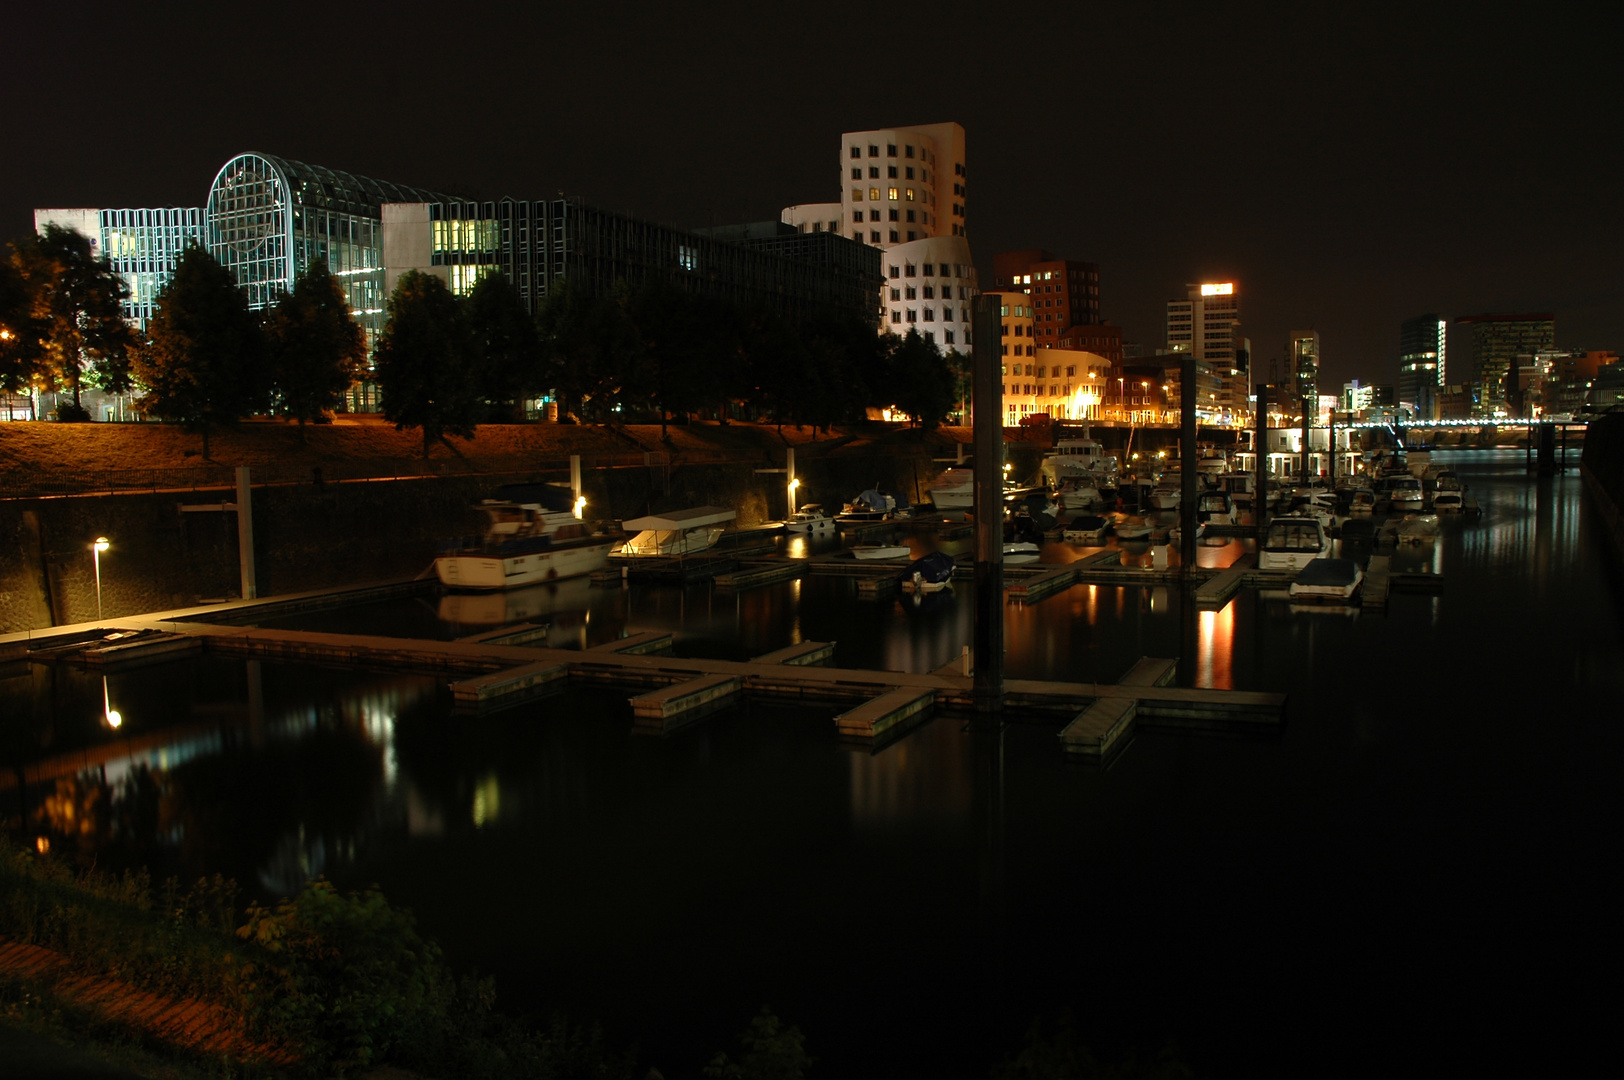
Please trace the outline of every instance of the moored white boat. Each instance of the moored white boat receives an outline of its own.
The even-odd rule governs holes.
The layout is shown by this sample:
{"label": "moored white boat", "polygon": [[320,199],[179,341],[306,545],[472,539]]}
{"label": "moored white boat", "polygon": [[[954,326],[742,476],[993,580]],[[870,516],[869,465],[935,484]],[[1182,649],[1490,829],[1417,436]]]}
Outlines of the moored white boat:
{"label": "moored white boat", "polygon": [[834,519],[824,514],[820,504],[805,504],[785,522],[785,531],[800,533],[814,533],[832,530],[835,526]]}
{"label": "moored white boat", "polygon": [[1178,508],[1181,502],[1182,496],[1181,489],[1172,482],[1161,482],[1149,494],[1149,502],[1151,506],[1160,509],[1169,510]]}
{"label": "moored white boat", "polygon": [[974,502],[974,473],[972,469],[955,467],[945,470],[926,491],[935,509],[942,511],[958,511],[972,509]]}
{"label": "moored white boat", "polygon": [[1432,501],[1432,509],[1434,513],[1457,513],[1462,511],[1464,506],[1464,488],[1457,476],[1452,471],[1444,471],[1438,475]]}
{"label": "moored white boat", "polygon": [[1304,566],[1290,585],[1288,591],[1292,599],[1324,601],[1346,601],[1352,598],[1363,580],[1363,572],[1353,559],[1323,557],[1311,560]]}
{"label": "moored white boat", "polygon": [[1043,458],[1041,469],[1055,486],[1059,486],[1069,479],[1090,479],[1115,474],[1118,460],[1105,454],[1102,445],[1085,434],[1082,438],[1058,440],[1052,451]]}
{"label": "moored white boat", "polygon": [[850,524],[884,521],[910,517],[911,508],[905,505],[900,506],[891,494],[872,488],[859,493],[836,518],[837,523]]}
{"label": "moored white boat", "polygon": [[1436,514],[1413,514],[1405,514],[1405,518],[1395,528],[1395,535],[1398,542],[1421,544],[1433,542],[1439,532],[1439,520]]}
{"label": "moored white boat", "polygon": [[1328,556],[1331,542],[1320,520],[1313,516],[1281,516],[1269,522],[1267,533],[1258,553],[1258,567],[1263,570],[1299,570],[1312,560]]}
{"label": "moored white boat", "polygon": [[883,561],[902,558],[907,556],[911,553],[909,548],[904,545],[886,545],[873,544],[869,545],[854,545],[849,549],[856,559],[867,561]]}
{"label": "moored white boat", "polygon": [[955,564],[953,557],[939,550],[926,554],[906,567],[899,576],[901,587],[906,591],[917,593],[926,593],[942,591],[951,588],[951,580]]}
{"label": "moored white boat", "polygon": [[1002,561],[1004,565],[1020,565],[1038,561],[1040,548],[1036,544],[1028,542],[1013,542],[1003,544],[1002,555]]}
{"label": "moored white boat", "polygon": [[1389,494],[1394,512],[1420,510],[1423,504],[1424,494],[1421,481],[1413,475],[1402,475],[1392,478]]}
{"label": "moored white boat", "polygon": [[1094,515],[1074,518],[1068,523],[1062,535],[1064,540],[1071,543],[1098,544],[1102,542],[1106,534],[1111,530],[1112,524],[1111,519],[1101,516]]}
{"label": "moored white boat", "polygon": [[547,484],[504,485],[478,507],[486,517],[485,535],[476,541],[461,544],[435,559],[434,569],[442,585],[462,589],[504,589],[587,574],[604,566],[620,535],[595,532],[590,524],[575,517],[571,490]]}
{"label": "moored white boat", "polygon": [[1197,505],[1197,521],[1204,524],[1219,524],[1232,525],[1236,523],[1236,515],[1233,500],[1228,493],[1221,491],[1211,491],[1200,496]]}
{"label": "moored white boat", "polygon": [[628,520],[623,523],[624,529],[640,530],[615,553],[631,557],[671,557],[699,553],[711,547],[725,530],[725,523],[736,518],[736,512],[712,506],[706,506]]}

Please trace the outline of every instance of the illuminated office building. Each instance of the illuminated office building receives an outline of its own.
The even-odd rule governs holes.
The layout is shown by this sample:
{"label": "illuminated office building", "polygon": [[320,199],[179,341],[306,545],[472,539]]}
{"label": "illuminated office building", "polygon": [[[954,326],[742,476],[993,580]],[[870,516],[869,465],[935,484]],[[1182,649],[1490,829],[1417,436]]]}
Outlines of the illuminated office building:
{"label": "illuminated office building", "polygon": [[1397,389],[1398,407],[1408,411],[1410,417],[1431,420],[1437,407],[1439,388],[1447,384],[1447,320],[1436,314],[1426,314],[1406,320],[1401,324],[1399,370]]}
{"label": "illuminated office building", "polygon": [[52,224],[86,235],[95,256],[108,258],[113,270],[125,280],[131,292],[122,305],[124,317],[142,330],[155,311],[155,299],[169,281],[179,255],[189,243],[203,244],[202,208],[171,207],[134,209],[42,209],[34,211],[36,233]]}
{"label": "illuminated office building", "polygon": [[1470,359],[1469,391],[1472,401],[1471,408],[1473,416],[1490,417],[1504,413],[1516,414],[1521,412],[1516,383],[1516,362],[1519,355],[1533,355],[1554,350],[1554,315],[1549,313],[1462,316],[1455,319],[1455,326],[1466,328],[1466,346]]}
{"label": "illuminated office building", "polygon": [[1320,338],[1317,330],[1291,330],[1287,346],[1288,368],[1295,382],[1296,395],[1299,400],[1301,409],[1310,423],[1318,423],[1319,403],[1319,370],[1321,355]]}
{"label": "illuminated office building", "polygon": [[1243,423],[1248,413],[1249,354],[1237,332],[1240,323],[1238,286],[1234,282],[1188,284],[1186,299],[1167,302],[1166,353],[1194,353],[1198,415],[1203,419],[1229,419]]}

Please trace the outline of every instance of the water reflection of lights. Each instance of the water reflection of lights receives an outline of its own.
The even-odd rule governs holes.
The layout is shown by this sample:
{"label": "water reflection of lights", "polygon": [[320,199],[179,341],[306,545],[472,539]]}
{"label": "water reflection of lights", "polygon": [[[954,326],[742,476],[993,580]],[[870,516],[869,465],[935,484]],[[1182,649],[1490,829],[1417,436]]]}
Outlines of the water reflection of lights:
{"label": "water reflection of lights", "polygon": [[1231,601],[1218,611],[1203,611],[1199,613],[1198,661],[1195,685],[1206,688],[1233,689],[1233,647],[1235,602]]}
{"label": "water reflection of lights", "polygon": [[103,716],[109,726],[114,729],[119,728],[123,721],[121,713],[111,708],[107,676],[102,676],[104,696],[104,705]]}
{"label": "water reflection of lights", "polygon": [[500,807],[500,788],[497,776],[493,773],[485,776],[476,786],[473,793],[472,818],[474,826],[479,827],[495,823],[499,815]]}

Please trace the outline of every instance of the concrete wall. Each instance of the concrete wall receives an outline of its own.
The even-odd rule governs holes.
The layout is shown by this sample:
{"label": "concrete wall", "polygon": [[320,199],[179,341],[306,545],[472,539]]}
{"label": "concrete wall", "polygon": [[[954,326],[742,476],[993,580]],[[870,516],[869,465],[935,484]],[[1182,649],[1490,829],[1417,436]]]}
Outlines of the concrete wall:
{"label": "concrete wall", "polygon": [[1593,504],[1600,512],[1615,557],[1624,560],[1624,414],[1608,414],[1589,424],[1584,439],[1581,463],[1581,474]]}
{"label": "concrete wall", "polygon": [[[182,512],[179,505],[234,502],[234,491],[220,491],[0,501],[0,634],[96,619],[97,609],[91,542],[106,535],[113,546],[101,558],[103,614],[107,617],[171,609],[240,595],[236,516],[230,512]],[[478,532],[482,517],[472,507],[501,483],[536,479],[516,473],[508,476],[449,477],[318,485],[309,483],[253,488],[257,583],[261,596],[412,576],[429,568],[444,539]],[[756,474],[754,465],[688,465],[669,470],[636,468],[590,473],[583,479],[590,518],[629,518],[655,511],[710,504],[737,509],[740,526],[783,517],[785,510],[785,477],[780,473]],[[862,489],[876,484],[912,501],[944,466],[924,456],[878,453],[800,462],[799,502],[821,502],[833,511]],[[759,467],[782,466],[782,455],[775,461],[764,458]]]}

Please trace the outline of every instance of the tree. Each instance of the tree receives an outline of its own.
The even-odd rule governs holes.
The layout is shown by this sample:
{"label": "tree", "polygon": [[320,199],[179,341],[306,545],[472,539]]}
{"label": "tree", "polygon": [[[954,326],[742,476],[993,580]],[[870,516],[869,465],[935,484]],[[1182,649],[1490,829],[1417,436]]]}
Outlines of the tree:
{"label": "tree", "polygon": [[551,292],[537,317],[545,369],[549,372],[560,399],[561,416],[574,411],[583,418],[606,422],[614,418],[616,407],[638,394],[637,380],[645,378],[642,342],[631,311],[631,292],[622,281],[606,296],[592,297],[568,281]]}
{"label": "tree", "polygon": [[298,421],[300,443],[305,443],[305,425],[339,401],[344,393],[364,372],[366,355],[364,333],[350,315],[347,296],[322,259],[315,261],[300,275],[291,293],[282,293],[266,315],[265,324],[271,386],[285,413]]}
{"label": "tree", "polygon": [[896,344],[890,363],[890,397],[891,401],[928,430],[937,427],[953,405],[954,383],[953,373],[933,342],[925,340],[916,330],[911,330]]}
{"label": "tree", "polygon": [[522,298],[505,275],[497,271],[482,276],[461,304],[463,331],[474,376],[491,413],[512,415],[519,412],[526,394],[541,387],[536,380],[541,345],[535,322],[524,308]]}
{"label": "tree", "polygon": [[381,392],[385,418],[395,423],[397,431],[416,426],[423,431],[423,457],[427,459],[433,441],[444,442],[448,434],[472,438],[481,413],[481,393],[474,372],[470,370],[457,301],[438,276],[410,270],[401,277],[390,301],[388,321],[379,340],[374,369]]}
{"label": "tree", "polygon": [[158,298],[157,312],[148,323],[146,343],[135,352],[135,379],[147,390],[139,406],[149,416],[178,423],[203,435],[203,457],[208,460],[210,432],[231,425],[264,403],[265,339],[260,321],[252,313],[233,275],[203,248],[193,244],[181,254],[170,282]]}
{"label": "tree", "polygon": [[29,390],[38,370],[40,355],[40,330],[35,321],[26,282],[10,260],[0,261],[0,390],[15,393]]}
{"label": "tree", "polygon": [[83,383],[117,394],[130,388],[132,331],[124,319],[121,304],[129,295],[128,285],[114,272],[108,260],[94,257],[89,239],[76,231],[51,224],[43,232],[13,246],[12,264],[22,279],[28,295],[40,347],[41,371],[54,387],[67,387],[73,394],[73,408],[61,412],[75,419],[89,419],[80,402]]}
{"label": "tree", "polygon": [[802,1080],[814,1060],[805,1053],[803,1035],[796,1026],[787,1026],[765,1005],[745,1032],[740,1035],[741,1055],[737,1061],[732,1061],[725,1052],[718,1052],[703,1070],[703,1075],[714,1080]]}

